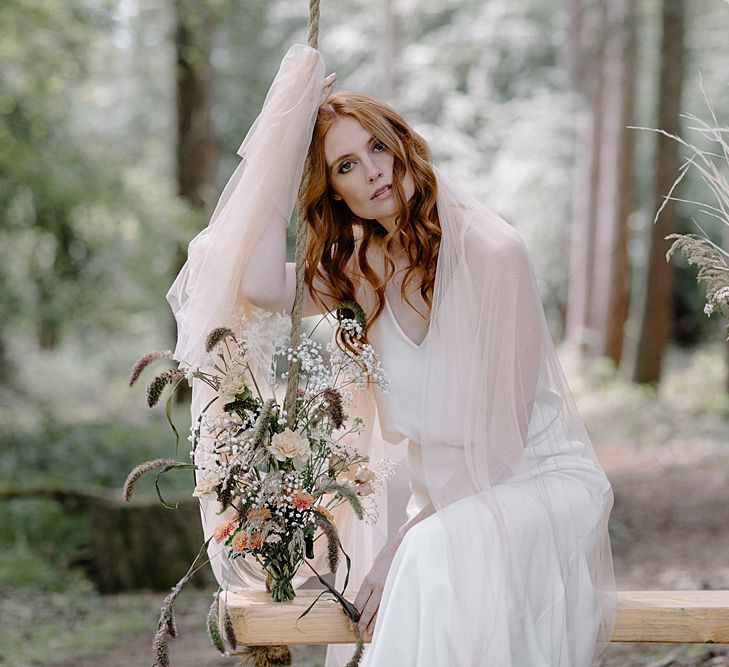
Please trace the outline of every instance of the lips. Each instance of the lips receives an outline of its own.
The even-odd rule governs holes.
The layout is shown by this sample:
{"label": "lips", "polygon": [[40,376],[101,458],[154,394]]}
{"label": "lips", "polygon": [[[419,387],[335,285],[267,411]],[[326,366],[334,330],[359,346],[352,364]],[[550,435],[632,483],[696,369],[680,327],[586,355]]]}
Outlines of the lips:
{"label": "lips", "polygon": [[371,198],[372,199],[376,199],[380,195],[391,190],[391,185],[387,185],[383,186],[376,190],[373,194]]}

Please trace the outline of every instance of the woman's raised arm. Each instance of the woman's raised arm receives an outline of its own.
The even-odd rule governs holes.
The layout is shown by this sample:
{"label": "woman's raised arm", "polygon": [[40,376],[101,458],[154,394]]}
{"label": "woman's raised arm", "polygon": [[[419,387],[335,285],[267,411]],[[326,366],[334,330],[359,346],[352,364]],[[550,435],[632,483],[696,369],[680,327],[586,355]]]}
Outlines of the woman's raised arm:
{"label": "woman's raised arm", "polygon": [[[290,314],[293,309],[296,285],[295,263],[286,262],[286,228],[273,225],[261,238],[247,265],[241,284],[242,296],[255,306],[276,312]],[[319,307],[310,294],[309,289],[304,288],[303,317],[322,314],[328,311]],[[333,308],[335,304],[325,299],[328,308]]]}

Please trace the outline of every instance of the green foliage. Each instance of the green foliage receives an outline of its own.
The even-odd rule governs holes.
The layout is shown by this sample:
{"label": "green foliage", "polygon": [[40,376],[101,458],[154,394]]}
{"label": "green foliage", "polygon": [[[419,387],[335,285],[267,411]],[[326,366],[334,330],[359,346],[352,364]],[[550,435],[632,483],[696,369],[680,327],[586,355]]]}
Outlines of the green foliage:
{"label": "green foliage", "polygon": [[[5,667],[24,667],[31,664],[51,665],[60,658],[87,653],[99,653],[119,642],[122,638],[147,631],[153,622],[159,602],[157,595],[125,595],[103,598],[90,589],[89,585],[81,580],[70,580],[63,593],[2,590],[4,603],[0,608],[0,660]],[[45,568],[51,569],[46,561]],[[17,552],[18,557],[25,555]]]}
{"label": "green foliage", "polygon": [[120,489],[128,471],[141,461],[164,453],[174,454],[171,434],[160,410],[159,419],[149,425],[93,423],[89,424],[62,423],[50,418],[41,421],[38,428],[28,432],[15,432],[7,438],[0,451],[0,481],[16,481],[21,478],[24,483],[51,482],[75,485],[91,484]]}
{"label": "green foliage", "polygon": [[[0,59],[5,63],[0,74],[0,273],[0,308],[4,312],[0,341],[6,342],[13,327],[28,324],[42,347],[54,348],[65,335],[78,332],[78,322],[93,320],[96,327],[117,328],[130,314],[130,308],[147,302],[151,285],[159,292],[167,282],[174,239],[168,225],[182,216],[183,208],[173,202],[168,184],[151,181],[144,167],[107,142],[114,128],[112,117],[93,112],[88,103],[97,98],[104,81],[94,75],[98,56],[108,57],[112,25],[114,2],[90,3],[83,0],[31,4],[14,0],[0,6],[0,27],[6,36],[0,45]],[[112,289],[126,283],[128,290]]]}

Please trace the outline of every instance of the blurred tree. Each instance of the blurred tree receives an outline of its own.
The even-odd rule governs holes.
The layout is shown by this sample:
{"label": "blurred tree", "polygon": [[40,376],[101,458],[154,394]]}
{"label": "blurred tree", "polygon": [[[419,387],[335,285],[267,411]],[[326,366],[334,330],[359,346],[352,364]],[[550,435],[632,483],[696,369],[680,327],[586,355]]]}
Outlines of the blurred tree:
{"label": "blurred tree", "polygon": [[178,192],[195,209],[205,212],[211,211],[216,197],[215,181],[217,161],[216,143],[213,122],[214,72],[211,62],[211,54],[219,7],[213,2],[198,3],[191,0],[174,0],[176,27],[175,31],[177,111],[177,148],[176,155]]}
{"label": "blurred tree", "polygon": [[[146,139],[157,136],[156,119],[164,115],[164,106],[133,66],[139,50],[134,50],[132,16],[120,12],[112,0],[75,0],[42,4],[11,0],[0,4],[0,26],[5,37],[0,44],[0,238],[0,351],[13,342],[12,353],[54,348],[67,337],[77,345],[140,325],[139,311],[155,311],[155,296],[163,301],[162,285],[168,284],[172,221],[182,217],[159,175],[153,143]],[[0,385],[8,385],[12,379],[6,363],[0,374]],[[142,44],[147,53],[154,47]]]}
{"label": "blurred tree", "polygon": [[598,27],[598,50],[594,65],[594,86],[590,89],[592,116],[582,133],[579,164],[584,165],[574,208],[572,240],[570,302],[568,308],[568,337],[587,356],[608,356],[619,366],[623,344],[623,332],[628,313],[628,290],[627,222],[631,207],[632,179],[632,136],[626,126],[632,123],[635,79],[636,21],[635,6],[632,0],[602,1],[597,5]]}
{"label": "blurred tree", "polygon": [[66,3],[30,4],[21,0],[9,0],[0,4],[0,28],[4,36],[0,46],[0,158],[0,237],[5,261],[0,262],[0,304],[2,310],[0,342],[8,335],[7,331],[20,316],[33,321],[38,342],[42,348],[53,348],[72,319],[81,314],[82,291],[97,278],[87,271],[96,250],[92,241],[84,232],[76,217],[79,204],[106,194],[110,185],[108,175],[73,136],[70,100],[74,91],[74,84],[85,72],[83,44],[88,34],[108,19],[103,6],[90,11],[81,0],[71,0]]}
{"label": "blurred tree", "polygon": [[632,204],[633,164],[633,134],[628,128],[634,121],[634,104],[636,41],[636,16],[634,0],[605,0],[607,7],[607,34],[604,58],[602,64],[605,69],[605,91],[601,142],[599,187],[597,201],[593,293],[590,302],[592,313],[591,319],[595,326],[595,335],[588,348],[590,356],[605,356],[613,360],[616,366],[620,364],[623,346],[624,328],[628,316],[629,268],[627,252],[628,220]]}
{"label": "blurred tree", "polygon": [[[605,54],[605,47],[607,16],[607,6],[603,1],[593,13],[593,20],[596,24],[593,53],[584,48],[572,55],[568,63],[572,68],[576,68],[575,60],[581,63],[581,76],[571,70],[570,80],[580,96],[585,98],[586,104],[577,110],[576,116],[577,128],[574,159],[575,185],[573,196],[570,247],[570,270],[568,287],[565,337],[582,355],[586,355],[594,326],[591,320],[590,300],[594,289],[594,275],[592,271],[596,250],[597,197],[600,171],[605,83],[604,69],[601,65]],[[569,0],[570,24],[582,29],[582,22],[577,19],[587,10],[580,0]]]}
{"label": "blurred tree", "polygon": [[[175,73],[177,105],[176,173],[178,192],[190,207],[202,228],[204,219],[212,212],[217,196],[216,184],[217,146],[213,122],[214,84],[215,75],[211,60],[214,36],[220,8],[217,2],[198,3],[191,0],[174,0],[176,69]],[[180,243],[177,248],[175,269],[179,271],[185,263],[187,255],[187,243]],[[183,386],[176,396],[177,402],[187,402],[191,393]],[[177,331],[173,322],[173,337]]]}
{"label": "blurred tree", "polygon": [[[654,383],[660,380],[662,355],[670,336],[673,311],[673,264],[666,261],[666,253],[672,242],[664,240],[666,236],[677,231],[677,213],[674,201],[664,201],[676,177],[679,163],[679,146],[677,142],[663,135],[658,135],[655,159],[655,207],[658,211],[665,202],[665,207],[650,230],[649,253],[644,301],[633,377],[634,381],[642,383]],[[656,113],[656,127],[675,135],[680,135],[680,115],[684,73],[685,11],[684,0],[663,0],[659,95]]]}

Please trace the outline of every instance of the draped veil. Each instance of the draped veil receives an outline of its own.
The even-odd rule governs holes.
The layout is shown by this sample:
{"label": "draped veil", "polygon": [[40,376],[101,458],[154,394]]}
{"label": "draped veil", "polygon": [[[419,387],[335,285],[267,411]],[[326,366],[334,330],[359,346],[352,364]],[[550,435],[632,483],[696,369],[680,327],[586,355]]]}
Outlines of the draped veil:
{"label": "draped veil", "polygon": [[[527,621],[548,628],[555,645],[545,648],[546,664],[582,665],[593,656],[577,655],[577,626],[584,633],[584,618],[594,618],[594,638],[598,651],[611,639],[615,610],[615,587],[607,523],[613,497],[568,387],[547,328],[531,261],[519,233],[493,212],[466,194],[436,169],[438,210],[442,233],[431,312],[421,411],[423,459],[429,493],[437,512],[427,520],[443,522],[451,571],[442,573],[459,589],[452,592],[459,604],[451,622],[461,636],[472,638],[467,646],[453,646],[454,664],[480,664],[493,632],[515,633]],[[225,188],[208,227],[190,243],[187,262],[167,295],[178,323],[178,341],[174,356],[184,366],[194,367],[204,362],[204,339],[214,326],[236,327],[239,315],[252,309],[239,292],[247,261],[267,225],[289,225],[315,120],[325,71],[321,54],[309,47],[294,44],[286,54],[261,111],[238,152],[243,159]],[[388,536],[388,512],[383,509],[374,527],[357,521],[351,512],[339,512],[337,522],[343,544],[353,559],[352,590],[356,590]],[[373,388],[357,392],[348,416],[363,416],[368,428],[353,443],[374,459],[387,455],[399,443],[386,443],[381,432]],[[238,559],[232,565],[215,544],[210,550],[215,575],[225,588],[262,587],[263,578],[257,568]],[[483,569],[468,573],[468,585],[457,574],[460,553],[483,553]],[[206,539],[221,520],[216,503],[202,499],[201,508]],[[508,503],[526,504],[533,520],[524,526],[508,522]],[[193,382],[192,419],[212,397],[208,388]],[[530,544],[547,544],[550,563],[530,563]],[[544,566],[560,573],[546,582],[540,577]],[[510,586],[493,586],[495,574]]]}

